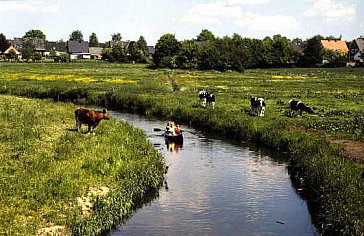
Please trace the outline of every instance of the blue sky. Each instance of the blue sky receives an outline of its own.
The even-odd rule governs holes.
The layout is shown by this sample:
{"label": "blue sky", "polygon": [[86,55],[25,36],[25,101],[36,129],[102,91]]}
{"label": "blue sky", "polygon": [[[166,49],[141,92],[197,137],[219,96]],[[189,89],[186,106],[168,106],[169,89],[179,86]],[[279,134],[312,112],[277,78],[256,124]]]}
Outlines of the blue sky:
{"label": "blue sky", "polygon": [[297,37],[306,39],[318,34],[325,36],[342,36],[346,40],[351,40],[364,34],[364,0],[358,0],[168,0],[69,0],[0,0],[0,32],[8,38],[21,37],[30,29],[38,29],[44,32],[48,40],[68,40],[70,34],[75,30],[79,30],[84,34],[84,39],[88,40],[90,33],[95,32],[100,42],[109,41],[113,33],[121,33],[123,40],[137,40],[140,35],[144,36],[149,45],[154,45],[164,33],[173,33],[180,40],[196,38],[202,29],[209,29],[216,36],[222,37],[236,33],[244,37],[257,38],[261,39],[276,34],[280,34],[292,39]]}

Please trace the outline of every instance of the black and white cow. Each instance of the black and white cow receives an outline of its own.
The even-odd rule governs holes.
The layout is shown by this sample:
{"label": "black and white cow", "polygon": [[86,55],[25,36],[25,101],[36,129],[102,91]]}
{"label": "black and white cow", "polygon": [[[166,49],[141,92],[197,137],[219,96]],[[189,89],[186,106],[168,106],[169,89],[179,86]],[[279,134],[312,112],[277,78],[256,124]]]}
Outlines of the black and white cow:
{"label": "black and white cow", "polygon": [[302,115],[303,110],[304,112],[308,112],[310,114],[314,114],[314,112],[310,107],[306,106],[303,102],[294,100],[290,100],[289,102],[291,111],[291,115],[292,115],[294,111],[295,112],[297,111]]}
{"label": "black and white cow", "polygon": [[251,112],[250,110],[251,115],[260,116],[264,116],[265,106],[266,106],[265,102],[263,98],[252,97],[250,98],[251,106]]}
{"label": "black and white cow", "polygon": [[208,106],[210,106],[214,109],[215,104],[216,100],[215,99],[215,95],[212,93],[208,92],[204,90],[201,90],[199,93],[199,97],[201,106],[205,108]]}

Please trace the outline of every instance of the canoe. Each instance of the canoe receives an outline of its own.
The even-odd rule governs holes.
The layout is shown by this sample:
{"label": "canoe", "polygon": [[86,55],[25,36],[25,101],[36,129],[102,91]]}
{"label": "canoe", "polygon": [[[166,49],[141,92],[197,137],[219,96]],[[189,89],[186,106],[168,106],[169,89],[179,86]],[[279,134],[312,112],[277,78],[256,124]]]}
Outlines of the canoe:
{"label": "canoe", "polygon": [[168,142],[172,142],[180,144],[184,143],[183,142],[183,137],[182,133],[178,134],[173,134],[165,132],[164,135],[165,141]]}

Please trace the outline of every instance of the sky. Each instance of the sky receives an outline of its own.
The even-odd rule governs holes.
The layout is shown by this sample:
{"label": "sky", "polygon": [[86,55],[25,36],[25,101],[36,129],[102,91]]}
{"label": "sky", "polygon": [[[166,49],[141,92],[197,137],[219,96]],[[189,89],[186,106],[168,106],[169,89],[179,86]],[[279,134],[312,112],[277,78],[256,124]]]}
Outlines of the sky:
{"label": "sky", "polygon": [[142,35],[149,45],[154,45],[163,34],[172,33],[178,40],[193,39],[204,29],[209,29],[216,37],[231,36],[236,33],[244,37],[262,39],[267,36],[279,34],[291,39],[296,38],[307,39],[316,35],[341,37],[345,40],[350,41],[364,34],[364,0],[143,0],[5,0],[0,0],[0,31],[9,39],[22,36],[31,29],[41,30],[49,41],[68,40],[71,33],[75,30],[81,30],[85,41],[94,31],[100,42],[110,41],[113,33],[120,33],[123,40],[137,40]]}

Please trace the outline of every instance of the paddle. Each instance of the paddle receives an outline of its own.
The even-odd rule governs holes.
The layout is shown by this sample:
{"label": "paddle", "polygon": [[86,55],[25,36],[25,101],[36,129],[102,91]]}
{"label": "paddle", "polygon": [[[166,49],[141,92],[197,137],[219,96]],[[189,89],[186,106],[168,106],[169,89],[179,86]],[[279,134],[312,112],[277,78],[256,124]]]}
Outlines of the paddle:
{"label": "paddle", "polygon": [[153,131],[159,132],[160,131],[165,131],[159,128],[154,128]]}

